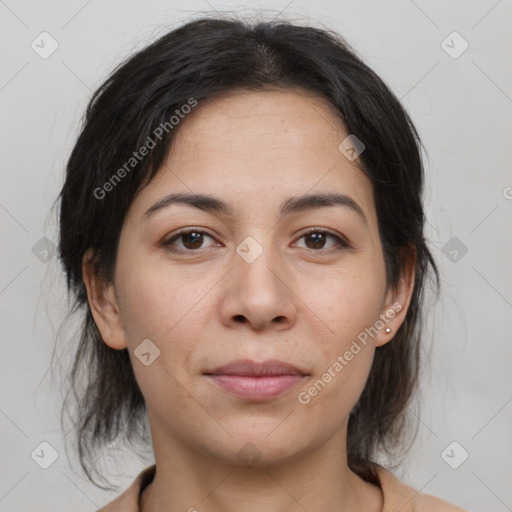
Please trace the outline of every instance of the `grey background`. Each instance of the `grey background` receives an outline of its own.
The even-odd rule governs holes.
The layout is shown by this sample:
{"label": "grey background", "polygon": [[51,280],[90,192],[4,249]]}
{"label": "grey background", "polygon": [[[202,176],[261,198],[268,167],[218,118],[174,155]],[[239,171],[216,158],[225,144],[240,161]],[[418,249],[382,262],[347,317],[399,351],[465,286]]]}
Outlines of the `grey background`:
{"label": "grey background", "polygon": [[[341,32],[367,62],[386,81],[408,109],[426,147],[428,236],[443,277],[443,292],[437,307],[431,311],[426,329],[433,340],[431,370],[423,375],[419,435],[398,476],[418,489],[472,510],[503,512],[512,510],[512,378],[510,373],[512,312],[512,179],[511,166],[512,62],[511,1],[326,1],[281,0],[255,2],[181,1],[30,1],[0,0],[2,63],[0,68],[1,150],[0,222],[1,226],[0,308],[2,323],[2,356],[0,360],[0,511],[59,510],[94,511],[119,494],[103,492],[87,482],[72,451],[67,455],[59,418],[63,390],[52,379],[49,366],[60,321],[66,310],[65,288],[55,256],[43,251],[57,241],[55,218],[48,213],[61,187],[65,163],[72,147],[87,100],[116,63],[182,20],[194,18],[196,13],[231,10],[249,16],[258,8],[267,9],[267,17],[280,15],[299,21],[310,19]],[[151,460],[141,460],[120,450],[107,465],[122,491]],[[59,43],[56,51],[44,60],[30,45],[45,30]],[[51,466],[43,470],[30,455],[41,452],[41,442],[48,442],[59,455]],[[444,50],[458,53],[462,47],[453,31],[457,31],[470,46],[456,59]],[[461,461],[464,449],[470,456],[456,470],[449,466]],[[66,349],[72,354],[68,331]],[[51,451],[43,444],[46,458]]]}

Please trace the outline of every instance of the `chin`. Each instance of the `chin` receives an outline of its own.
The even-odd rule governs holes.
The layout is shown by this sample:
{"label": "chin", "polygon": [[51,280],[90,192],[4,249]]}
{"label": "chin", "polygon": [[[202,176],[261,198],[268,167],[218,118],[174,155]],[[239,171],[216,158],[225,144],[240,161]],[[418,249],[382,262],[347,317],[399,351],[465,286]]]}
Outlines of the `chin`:
{"label": "chin", "polygon": [[[234,435],[228,439],[225,437],[213,446],[205,446],[206,449],[212,457],[223,462],[238,466],[255,467],[273,466],[293,461],[309,450],[307,440],[298,439],[285,429],[278,433],[267,428],[265,422],[265,428],[235,431],[228,430]],[[278,423],[274,422],[273,430]]]}

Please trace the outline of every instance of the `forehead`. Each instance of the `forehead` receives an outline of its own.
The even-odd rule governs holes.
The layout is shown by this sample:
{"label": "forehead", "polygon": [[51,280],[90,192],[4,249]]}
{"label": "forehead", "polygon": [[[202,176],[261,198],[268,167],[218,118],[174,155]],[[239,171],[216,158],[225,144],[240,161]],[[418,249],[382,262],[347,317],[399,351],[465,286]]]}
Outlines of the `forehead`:
{"label": "forehead", "polygon": [[[231,151],[250,155],[261,147],[282,149],[284,153],[288,149],[298,149],[302,145],[304,150],[314,142],[315,150],[332,146],[344,131],[343,125],[333,108],[326,100],[306,91],[298,90],[277,89],[258,91],[237,91],[225,96],[205,101],[184,121],[175,141],[183,145],[192,144],[214,152],[222,152]],[[272,156],[277,158],[278,152],[274,151]],[[292,154],[283,155],[290,158]]]}
{"label": "forehead", "polygon": [[257,209],[272,202],[281,203],[283,198],[321,191],[331,191],[350,195],[372,218],[373,198],[371,182],[357,165],[358,161],[349,161],[337,147],[348,135],[338,115],[326,100],[302,90],[266,90],[262,91],[239,91],[222,97],[199,102],[197,107],[181,121],[167,160],[157,175],[141,193],[136,202],[143,202],[139,210],[163,195],[173,192],[201,193],[208,192],[224,198],[231,203],[247,209]]}

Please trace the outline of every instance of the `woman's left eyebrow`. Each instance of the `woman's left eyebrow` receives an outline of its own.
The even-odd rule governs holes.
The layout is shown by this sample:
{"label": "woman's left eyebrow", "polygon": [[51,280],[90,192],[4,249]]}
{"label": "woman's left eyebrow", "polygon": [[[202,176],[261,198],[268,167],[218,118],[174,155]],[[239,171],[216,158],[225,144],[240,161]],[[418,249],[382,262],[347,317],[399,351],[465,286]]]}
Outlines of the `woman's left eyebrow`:
{"label": "woman's left eyebrow", "polygon": [[[291,214],[320,208],[338,206],[344,207],[349,209],[357,214],[367,227],[368,223],[361,206],[352,198],[344,194],[334,193],[317,193],[291,197],[282,203],[279,210],[280,217]],[[204,211],[214,213],[223,214],[227,216],[233,216],[233,207],[219,198],[208,194],[172,193],[161,198],[146,211],[143,216],[143,220],[147,220],[157,211],[167,207],[173,204],[182,204],[189,205]]]}

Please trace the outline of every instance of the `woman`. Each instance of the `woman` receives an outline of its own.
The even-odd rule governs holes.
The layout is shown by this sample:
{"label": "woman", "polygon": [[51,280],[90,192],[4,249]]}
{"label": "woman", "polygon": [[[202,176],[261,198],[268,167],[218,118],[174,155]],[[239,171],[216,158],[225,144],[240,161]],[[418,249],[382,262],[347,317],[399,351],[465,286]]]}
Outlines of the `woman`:
{"label": "woman", "polygon": [[120,65],[92,97],[82,130],[68,162],[66,179],[60,195],[60,257],[84,323],[71,377],[75,389],[81,371],[87,370],[87,385],[79,404],[77,433],[82,467],[92,452],[122,434],[148,439],[143,423],[147,413],[155,459],[105,511],[199,510],[334,511],[449,511],[461,509],[407,486],[376,461],[379,455],[404,451],[407,411],[418,381],[423,294],[429,272],[439,281],[436,265],[424,239],[423,178],[419,137],[406,112],[392,93],[339,36],[328,31],[281,22],[250,24],[234,20],[203,18],[173,30]]}

